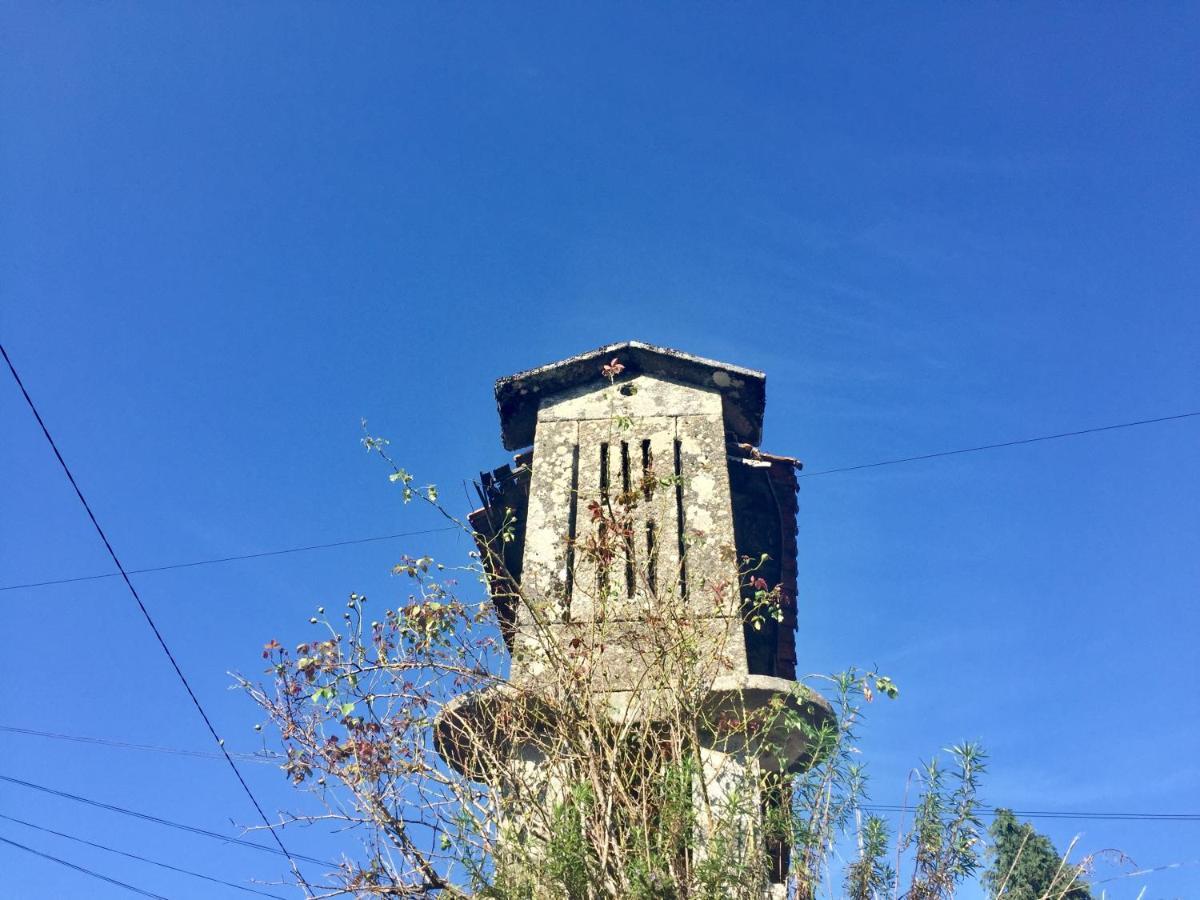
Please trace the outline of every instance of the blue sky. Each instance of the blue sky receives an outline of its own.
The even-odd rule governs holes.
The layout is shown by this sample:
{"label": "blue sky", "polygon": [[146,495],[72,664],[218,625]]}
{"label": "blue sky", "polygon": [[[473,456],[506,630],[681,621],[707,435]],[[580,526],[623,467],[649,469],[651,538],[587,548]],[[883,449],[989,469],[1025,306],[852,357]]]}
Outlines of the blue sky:
{"label": "blue sky", "polygon": [[[437,526],[426,513],[404,507],[356,442],[365,416],[405,465],[456,503],[461,481],[503,462],[490,384],[497,377],[611,341],[636,338],[767,371],[766,449],[803,458],[811,470],[1200,409],[1197,178],[1200,17],[1194,4],[853,6],[717,5],[373,6],[23,3],[0,10],[0,334],[126,565],[134,568]],[[1195,636],[1200,633],[1196,419],[947,459],[804,480],[801,493],[800,668],[816,672],[877,663],[901,684],[902,700],[873,710],[866,741],[877,801],[899,801],[908,768],[952,741],[980,739],[993,755],[985,800],[1022,809],[1200,813]],[[207,735],[123,587],[114,579],[2,592],[8,697],[0,724],[207,751]],[[430,536],[137,577],[143,596],[231,747],[254,749],[254,709],[229,688],[228,670],[256,671],[263,641],[300,637],[313,607],[359,590],[384,603],[400,594],[387,569],[400,552],[466,553],[452,537]],[[0,733],[1,773],[220,831],[254,817],[222,763]],[[3,585],[111,571],[105,555],[14,386],[0,386],[0,581]],[[236,880],[282,876],[278,860],[4,785],[0,812]],[[1043,822],[1057,843],[1123,850],[1140,865],[1194,864],[1109,885],[1111,898],[1200,896],[1200,823]],[[209,886],[0,821],[0,834],[174,898],[223,896]],[[13,897],[127,896],[67,870],[0,846]],[[271,809],[290,802],[280,774],[258,765],[247,776]],[[313,855],[337,854],[348,838],[308,832],[288,842]]]}

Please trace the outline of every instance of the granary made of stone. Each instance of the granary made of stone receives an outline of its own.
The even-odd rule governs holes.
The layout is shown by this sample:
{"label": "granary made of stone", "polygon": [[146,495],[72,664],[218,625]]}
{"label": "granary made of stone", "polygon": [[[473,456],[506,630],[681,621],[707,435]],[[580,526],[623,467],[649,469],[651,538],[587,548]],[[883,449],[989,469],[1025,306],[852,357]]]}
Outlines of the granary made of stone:
{"label": "granary made of stone", "polygon": [[[496,387],[503,445],[520,452],[514,463],[481,476],[483,507],[470,518],[478,533],[494,538],[512,521],[510,540],[491,543],[503,548],[497,574],[507,580],[507,589],[495,591],[510,644],[518,637],[519,597],[552,598],[565,637],[594,618],[600,600],[608,618],[639,620],[650,596],[700,605],[736,649],[728,673],[795,678],[796,508],[796,460],[759,452],[765,399],[765,377],[762,373],[636,342],[625,342],[499,380]],[[634,535],[616,545],[617,562],[604,574],[579,551],[603,522],[588,511],[591,503],[607,503],[631,490],[642,494],[634,513]],[[737,577],[738,559],[754,559],[756,577],[781,588],[782,622],[770,617],[756,628],[743,621],[741,597],[748,589]],[[713,592],[726,592],[727,604],[713,603]],[[617,361],[611,382],[601,371]]]}
{"label": "granary made of stone", "polygon": [[[766,395],[764,373],[630,340],[498,380],[495,389],[504,448],[517,452],[513,463],[483,474],[478,486],[483,505],[470,516],[489,575],[489,587],[512,659],[510,681],[515,686],[535,687],[545,668],[546,634],[554,646],[571,649],[602,633],[599,664],[589,690],[626,701],[655,681],[651,658],[675,611],[687,610],[712,678],[706,700],[714,711],[786,705],[811,723],[830,720],[825,702],[796,691],[797,460],[759,451]],[[732,746],[713,734],[705,765],[733,765],[787,774],[811,763],[806,735],[775,729],[769,760],[746,745]],[[466,695],[448,707],[439,721],[439,744],[445,757],[464,771],[469,769],[463,735],[480,733],[454,726],[481,714],[486,698]],[[774,587],[772,615],[753,615],[758,584]],[[787,867],[785,853],[775,866],[778,881]]]}

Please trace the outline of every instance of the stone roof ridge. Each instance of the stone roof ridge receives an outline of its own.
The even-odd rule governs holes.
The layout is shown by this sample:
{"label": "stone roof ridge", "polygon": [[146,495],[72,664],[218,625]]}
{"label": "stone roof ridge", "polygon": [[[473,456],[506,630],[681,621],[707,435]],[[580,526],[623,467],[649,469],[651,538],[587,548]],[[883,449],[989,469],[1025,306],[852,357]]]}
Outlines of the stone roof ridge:
{"label": "stone roof ridge", "polygon": [[600,385],[602,367],[615,358],[623,365],[622,377],[646,374],[714,390],[721,394],[727,427],[739,440],[753,444],[760,443],[765,400],[765,374],[756,370],[638,341],[631,340],[605,345],[575,356],[498,379],[495,388],[503,446],[514,451],[532,445],[538,408],[545,398],[555,396],[593,381]]}

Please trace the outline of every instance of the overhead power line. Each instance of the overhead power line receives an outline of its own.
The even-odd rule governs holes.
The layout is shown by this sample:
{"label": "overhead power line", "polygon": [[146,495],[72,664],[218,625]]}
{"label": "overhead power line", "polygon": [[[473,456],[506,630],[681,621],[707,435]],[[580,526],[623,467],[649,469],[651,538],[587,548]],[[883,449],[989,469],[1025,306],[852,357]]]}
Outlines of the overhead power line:
{"label": "overhead power line", "polygon": [[163,896],[137,887],[52,855],[34,849],[0,836],[0,843],[15,847],[42,858],[72,869],[84,874],[137,894],[157,900],[170,900]]}
{"label": "overhead power line", "polygon": [[[94,800],[6,775],[0,774],[0,780],[100,808],[223,841],[230,842],[272,853],[278,852],[275,848],[209,831],[197,827],[179,823]],[[1179,822],[1200,821],[1200,813],[1155,813],[1029,810],[1012,810],[1014,815],[1025,818],[1045,818],[1079,820],[1110,820]],[[895,804],[866,803],[861,806],[866,811],[889,812],[911,812],[914,807]],[[295,858],[333,868],[337,867],[336,863],[296,854]],[[996,807],[980,807],[985,814],[994,815]]]}
{"label": "overhead power line", "polygon": [[800,474],[798,477],[813,477],[855,471],[996,449],[1048,441],[1183,419],[1200,416],[1200,411],[1139,420],[1072,431],[1012,440],[1001,442],[905,457],[835,468]]}
{"label": "overhead power line", "polygon": [[282,853],[288,857],[294,874],[307,894],[312,894],[306,881],[256,797],[243,777],[236,763],[229,754],[203,706],[195,693],[124,568],[75,479],[4,347],[0,344],[0,352],[52,450],[139,609],[204,723],[239,783]]}
{"label": "overhead power line", "polygon": [[[224,760],[223,754],[215,752],[164,747],[86,736],[72,735],[4,725],[0,725],[0,732],[25,735],[72,742],[104,746],[118,749],[151,752],[217,760]],[[264,763],[275,763],[285,757],[275,752],[241,753],[230,751],[230,755],[236,759],[249,762]]]}
{"label": "overhead power line", "polygon": [[[128,575],[144,574],[263,558],[375,542],[448,531],[457,530],[456,526],[443,527],[309,545],[192,561],[138,569],[127,569]],[[0,591],[38,587],[120,577],[119,573],[100,573],[46,581],[11,585],[0,587]]]}
{"label": "overhead power line", "polygon": [[94,848],[108,852],[178,873],[204,880],[242,891],[282,900],[287,898],[251,887],[189,870],[166,863],[90,841],[85,839],[9,816],[0,813],[1,819]]}
{"label": "overhead power line", "polygon": [[[1082,812],[1031,810],[1011,810],[1014,816],[1022,818],[1034,818],[1080,820],[1143,821],[1172,822],[1200,822],[1200,813],[1143,813],[1121,812]],[[894,804],[877,804],[867,803],[860,806],[863,810],[875,812],[913,812],[913,807]],[[984,814],[995,816],[996,807],[980,807]]]}
{"label": "overhead power line", "polygon": [[1115,881],[1144,876],[1156,872],[1200,865],[1200,859],[1190,861],[1176,862],[1150,867],[1146,867],[1123,873],[1098,880],[1096,884],[1103,884]]}
{"label": "overhead power line", "polygon": [[[177,822],[147,813],[137,811],[41,785],[6,775],[0,774],[0,781],[13,784],[108,811],[223,842],[277,855],[288,855],[274,847],[208,830],[200,827]],[[297,853],[291,854],[290,859],[305,861],[331,869],[337,869],[336,863]]]}
{"label": "overhead power line", "polygon": [[[799,473],[798,478],[808,478],[855,471],[1041,442],[1196,417],[1200,415],[1197,411],[1078,430],[969,447],[842,467]],[[143,574],[276,556],[455,530],[456,526],[445,527],[352,539],[186,562],[140,569],[128,570],[128,574]],[[0,592],[65,584],[116,577],[119,573],[100,573],[96,574],[0,586]]]}

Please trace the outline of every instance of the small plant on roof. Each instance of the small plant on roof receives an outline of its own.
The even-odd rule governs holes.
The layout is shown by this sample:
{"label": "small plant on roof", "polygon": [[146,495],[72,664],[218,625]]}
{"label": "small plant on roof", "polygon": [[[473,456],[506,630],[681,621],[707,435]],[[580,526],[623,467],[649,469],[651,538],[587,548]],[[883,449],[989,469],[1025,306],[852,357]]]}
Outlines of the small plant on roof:
{"label": "small plant on roof", "polygon": [[602,366],[601,371],[603,377],[609,380],[610,384],[615,382],[615,379],[625,370],[625,366],[620,362],[618,358],[614,357],[610,362]]}

